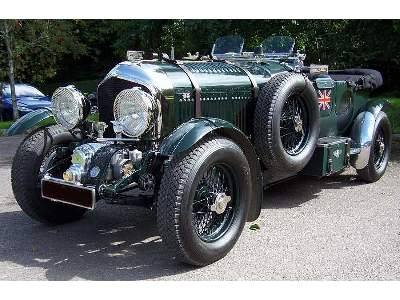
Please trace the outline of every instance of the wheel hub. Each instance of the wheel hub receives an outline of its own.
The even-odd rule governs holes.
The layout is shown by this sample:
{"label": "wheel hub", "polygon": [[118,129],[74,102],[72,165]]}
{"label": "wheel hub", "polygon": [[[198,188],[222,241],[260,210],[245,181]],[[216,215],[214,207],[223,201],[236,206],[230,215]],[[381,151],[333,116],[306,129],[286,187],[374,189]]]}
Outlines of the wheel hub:
{"label": "wheel hub", "polygon": [[294,118],[294,128],[296,132],[303,132],[303,122],[300,116],[298,115],[297,114]]}
{"label": "wheel hub", "polygon": [[217,213],[217,214],[221,214],[225,212],[227,205],[231,200],[231,196],[228,196],[224,193],[218,193],[215,198],[215,200],[213,204],[211,205],[210,210]]}
{"label": "wheel hub", "polygon": [[384,142],[380,141],[379,144],[379,154],[380,156],[383,155],[385,148]]}

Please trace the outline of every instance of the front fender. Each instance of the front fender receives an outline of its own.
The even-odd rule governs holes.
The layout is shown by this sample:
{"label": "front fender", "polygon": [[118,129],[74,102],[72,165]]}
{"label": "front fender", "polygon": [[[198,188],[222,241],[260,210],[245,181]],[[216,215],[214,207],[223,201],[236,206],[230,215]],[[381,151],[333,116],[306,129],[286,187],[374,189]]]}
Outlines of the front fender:
{"label": "front fender", "polygon": [[260,163],[253,146],[245,134],[239,129],[229,122],[215,118],[194,118],[180,126],[167,137],[164,140],[160,146],[160,153],[165,156],[173,156],[183,152],[189,149],[201,140],[211,134],[215,134],[219,136],[223,136],[232,140],[239,145],[246,156],[250,167],[250,173],[252,185],[252,195],[250,200],[249,209],[247,220],[252,221],[256,220],[260,214],[263,197],[263,181]]}
{"label": "front fender", "polygon": [[376,99],[376,100],[369,102],[363,111],[358,114],[353,124],[351,132],[351,138],[353,142],[352,148],[358,151],[351,156],[351,164],[354,168],[358,169],[362,169],[366,167],[368,163],[371,149],[376,121],[376,120],[380,111],[385,111],[388,104],[387,100],[381,99]]}
{"label": "front fender", "polygon": [[160,146],[160,151],[162,155],[171,156],[182,152],[190,148],[208,134],[216,129],[220,127],[230,127],[234,126],[227,122],[225,126],[222,124],[216,125],[212,118],[194,118],[183,124],[173,131],[169,136],[165,138]]}
{"label": "front fender", "polygon": [[37,126],[43,121],[52,117],[53,117],[53,113],[52,113],[51,109],[38,109],[27,114],[18,119],[7,131],[6,134],[9,136],[21,134],[25,132],[27,130],[33,128]]}

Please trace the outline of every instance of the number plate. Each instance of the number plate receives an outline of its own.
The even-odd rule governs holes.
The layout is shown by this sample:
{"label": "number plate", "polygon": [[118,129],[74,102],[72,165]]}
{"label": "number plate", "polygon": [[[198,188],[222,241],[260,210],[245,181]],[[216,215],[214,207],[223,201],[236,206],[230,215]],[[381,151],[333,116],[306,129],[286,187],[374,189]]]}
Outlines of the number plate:
{"label": "number plate", "polygon": [[95,205],[96,198],[95,197],[95,188],[85,187],[65,182],[64,180],[52,178],[46,178],[41,181],[42,191],[42,197],[53,201],[60,202],[93,210]]}

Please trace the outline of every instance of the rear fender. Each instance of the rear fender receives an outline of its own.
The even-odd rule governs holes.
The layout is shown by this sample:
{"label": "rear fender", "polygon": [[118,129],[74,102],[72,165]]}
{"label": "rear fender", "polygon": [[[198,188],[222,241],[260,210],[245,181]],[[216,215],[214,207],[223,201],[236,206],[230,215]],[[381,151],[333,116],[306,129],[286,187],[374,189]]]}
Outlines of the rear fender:
{"label": "rear fender", "polygon": [[54,116],[51,110],[52,109],[38,109],[27,114],[18,119],[7,131],[6,134],[9,136],[21,134],[30,129],[37,127],[40,123],[41,122]]}
{"label": "rear fender", "polygon": [[363,111],[358,114],[353,124],[350,137],[351,137],[353,143],[352,147],[355,151],[351,157],[350,161],[352,166],[357,169],[362,169],[366,167],[369,160],[375,126],[378,115],[380,111],[385,111],[389,104],[387,100],[381,99],[376,99],[376,100],[369,102]]}
{"label": "rear fender", "polygon": [[260,213],[263,196],[263,184],[261,168],[255,151],[253,146],[245,134],[229,122],[220,119],[212,118],[195,118],[181,125],[167,137],[164,140],[160,146],[160,151],[163,156],[173,156],[183,152],[189,149],[201,140],[212,134],[229,138],[239,145],[246,156],[250,167],[252,190],[252,194],[249,205],[249,210],[247,218],[248,221],[253,221],[257,219]]}

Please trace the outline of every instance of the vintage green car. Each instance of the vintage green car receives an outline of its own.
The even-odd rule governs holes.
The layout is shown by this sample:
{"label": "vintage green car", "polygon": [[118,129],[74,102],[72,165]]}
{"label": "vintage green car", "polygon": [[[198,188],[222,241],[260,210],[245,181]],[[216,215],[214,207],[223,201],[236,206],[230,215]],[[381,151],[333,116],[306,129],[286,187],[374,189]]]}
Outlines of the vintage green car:
{"label": "vintage green car", "polygon": [[360,178],[367,182],[375,182],[383,175],[388,164],[391,142],[391,127],[385,111],[386,101],[371,97],[371,92],[382,85],[382,77],[378,71],[363,69],[330,71],[327,66],[319,65],[303,66],[305,56],[294,50],[294,40],[287,37],[273,37],[266,40],[253,52],[243,52],[243,39],[237,36],[228,36],[217,40],[208,59],[178,61],[164,55],[144,60],[140,51],[128,51],[128,60],[115,66],[97,87],[99,122],[86,121],[90,108],[88,101],[74,86],[59,87],[54,93],[52,99],[52,110],[39,110],[26,115],[10,128],[9,134],[16,134],[36,126],[44,119],[54,117],[57,124],[35,129],[24,139],[15,156],[12,168],[12,185],[16,200],[24,212],[34,219],[44,223],[59,224],[78,220],[101,199],[111,204],[144,205],[156,211],[159,231],[164,243],[172,249],[178,259],[193,265],[202,266],[219,260],[231,250],[239,237],[246,221],[255,221],[259,216],[265,187],[297,175],[328,176],[342,171],[351,166],[355,168]]}

